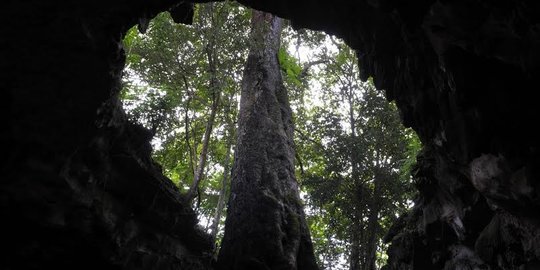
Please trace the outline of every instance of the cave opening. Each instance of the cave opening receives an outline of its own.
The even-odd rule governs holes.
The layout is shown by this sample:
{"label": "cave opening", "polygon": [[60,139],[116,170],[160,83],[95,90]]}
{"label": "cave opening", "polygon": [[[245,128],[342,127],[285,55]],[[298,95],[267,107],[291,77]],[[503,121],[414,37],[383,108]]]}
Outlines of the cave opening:
{"label": "cave opening", "polygon": [[[360,79],[356,53],[340,39],[322,32],[292,28],[290,22],[284,21],[285,26],[281,33],[281,45],[277,55],[294,118],[296,173],[319,266],[325,269],[357,269],[374,256],[373,266],[377,269],[385,265],[387,244],[382,241],[393,223],[413,206],[414,190],[411,176],[421,144],[414,131],[403,127],[395,104],[387,101],[382,92],[376,90],[371,79],[365,82]],[[129,30],[123,40],[127,61],[124,73],[121,100],[130,120],[145,127],[152,136],[153,159],[159,163],[163,173],[175,184],[197,212],[199,224],[216,242],[216,253],[222,239],[225,220],[226,202],[229,198],[238,122],[238,112],[243,74],[250,41],[250,9],[235,2],[195,4],[193,22],[189,25],[175,23],[169,12],[160,13],[145,26],[138,25]],[[366,247],[374,245],[374,251]]]}
{"label": "cave opening", "polygon": [[[374,0],[297,1],[279,0],[268,1],[238,0],[242,4],[290,19],[293,27],[325,31],[343,39],[357,54],[360,78],[372,81],[398,107],[405,125],[416,131],[423,144],[416,168],[415,188],[419,191],[414,208],[395,221],[384,240],[390,242],[386,269],[539,269],[540,229],[538,218],[540,203],[540,160],[537,124],[540,117],[537,101],[537,79],[540,75],[540,7],[537,1],[396,1]],[[198,224],[197,214],[172,183],[152,159],[151,132],[128,119],[118,98],[122,88],[121,78],[126,60],[121,41],[131,26],[138,24],[141,31],[148,30],[150,19],[168,9],[176,22],[189,23],[194,12],[192,2],[168,0],[115,0],[49,1],[30,0],[26,1],[4,1],[0,10],[0,86],[3,96],[1,109],[6,123],[0,132],[5,155],[0,170],[0,211],[3,229],[0,234],[7,251],[0,253],[0,269],[205,269],[220,268],[213,261],[214,240]],[[227,257],[258,252],[261,257],[271,257],[280,246],[309,259],[310,252],[296,195],[276,197],[280,190],[268,188],[258,194],[266,199],[263,207],[284,209],[267,216],[279,221],[280,239],[261,253],[257,242],[250,242],[249,248],[237,249]],[[287,139],[279,134],[279,147],[257,152],[282,163],[284,168],[293,161]],[[238,262],[246,269],[296,269],[282,266],[291,260],[276,260],[283,264],[266,264],[256,258]],[[283,132],[290,118],[286,106],[281,112],[269,107],[265,115],[281,123]],[[263,181],[292,176],[290,169],[277,174],[266,173]],[[294,49],[282,57],[294,76]],[[267,155],[277,148],[289,149],[289,155]],[[306,173],[313,169],[305,156],[299,156]],[[297,269],[309,269],[309,260],[300,260]],[[237,230],[247,234],[262,228],[254,226]],[[344,158],[333,154],[331,161],[339,165]],[[297,150],[301,153],[318,154],[306,147]],[[284,105],[283,95],[275,95],[278,104]],[[320,197],[336,189],[326,186]],[[279,90],[279,83],[261,85]],[[313,229],[313,240],[324,238]],[[301,131],[310,136],[320,130]],[[260,16],[270,22],[273,16]],[[290,77],[285,67],[284,78]]]}

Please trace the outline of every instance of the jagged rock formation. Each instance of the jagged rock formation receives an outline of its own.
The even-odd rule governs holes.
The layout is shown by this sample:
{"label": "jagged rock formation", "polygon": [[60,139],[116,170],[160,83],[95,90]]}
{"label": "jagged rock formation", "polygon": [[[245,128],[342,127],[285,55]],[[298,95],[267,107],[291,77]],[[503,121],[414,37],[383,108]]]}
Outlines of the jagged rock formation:
{"label": "jagged rock formation", "polygon": [[[425,145],[419,164],[417,186],[420,192],[415,209],[398,224],[387,238],[392,241],[388,269],[538,269],[540,262],[540,179],[539,141],[535,125],[540,119],[535,80],[540,74],[540,5],[539,1],[438,0],[407,1],[393,0],[337,0],[333,1],[241,0],[242,3],[292,19],[296,26],[328,31],[344,38],[358,53],[363,77],[373,76],[377,87],[386,91],[388,98],[396,100],[405,124],[415,129]],[[0,206],[2,217],[2,239],[9,252],[0,254],[0,269],[76,268],[81,269],[150,269],[198,269],[207,266],[206,252],[212,249],[209,240],[195,228],[195,218],[191,210],[182,203],[177,191],[160,175],[159,170],[149,159],[148,138],[144,130],[126,122],[118,104],[117,95],[124,56],[120,45],[121,35],[129,27],[138,23],[142,31],[155,13],[172,8],[179,23],[189,21],[190,5],[171,0],[95,1],[7,1],[0,3],[0,88],[2,92],[2,112],[7,125],[1,132],[3,149],[9,149],[1,166]]]}
{"label": "jagged rock formation", "polygon": [[196,227],[196,217],[190,206],[185,204],[173,184],[161,174],[161,170],[150,159],[150,134],[146,130],[127,122],[117,97],[124,60],[121,44],[121,33],[139,21],[144,25],[144,19],[138,20],[141,15],[151,16],[148,10],[159,10],[166,7],[148,7],[150,2],[64,1],[8,1],[0,4],[2,18],[0,56],[3,118],[8,122],[2,129],[3,149],[10,149],[4,156],[1,171],[0,206],[2,229],[0,233],[4,250],[0,256],[0,269],[208,269],[213,241]]}

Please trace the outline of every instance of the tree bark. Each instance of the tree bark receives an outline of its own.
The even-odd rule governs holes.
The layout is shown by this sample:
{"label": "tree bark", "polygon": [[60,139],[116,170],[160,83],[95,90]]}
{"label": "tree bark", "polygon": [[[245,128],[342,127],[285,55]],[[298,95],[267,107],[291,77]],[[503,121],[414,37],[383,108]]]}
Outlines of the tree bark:
{"label": "tree bark", "polygon": [[218,269],[238,270],[247,269],[317,269],[313,249],[300,198],[294,171],[295,152],[293,142],[293,127],[290,108],[281,75],[277,55],[280,43],[281,20],[270,14],[253,11],[250,50],[243,75],[237,144],[229,204],[224,237],[218,259]]}

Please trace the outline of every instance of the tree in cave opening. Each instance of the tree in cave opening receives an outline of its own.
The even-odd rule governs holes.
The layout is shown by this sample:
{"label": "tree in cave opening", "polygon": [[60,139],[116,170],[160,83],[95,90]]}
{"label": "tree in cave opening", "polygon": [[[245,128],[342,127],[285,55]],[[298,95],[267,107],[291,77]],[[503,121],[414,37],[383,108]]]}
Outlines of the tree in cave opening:
{"label": "tree in cave opening", "polygon": [[[381,93],[375,90],[371,81],[360,82],[356,56],[343,42],[323,33],[305,30],[293,31],[284,20],[281,40],[272,47],[271,54],[277,53],[278,66],[273,77],[281,75],[286,91],[276,86],[275,95],[281,109],[282,122],[268,129],[283,127],[276,134],[288,134],[294,128],[295,134],[294,151],[284,156],[296,158],[295,174],[306,205],[306,221],[311,234],[318,265],[326,269],[369,269],[383,265],[385,245],[380,241],[398,214],[406,210],[405,201],[412,196],[402,184],[410,185],[410,172],[399,167],[402,157],[408,155],[407,162],[413,161],[416,153],[408,154],[400,140],[406,141],[395,106],[387,102]],[[253,46],[248,46],[251,12],[237,4],[227,2],[196,5],[194,26],[174,24],[167,13],[161,14],[151,22],[147,34],[138,34],[135,28],[127,36],[125,42],[128,58],[128,75],[124,96],[128,111],[134,119],[151,129],[155,136],[154,158],[162,165],[163,171],[191,198],[200,191],[200,195],[194,203],[202,225],[215,241],[216,247],[220,246],[223,233],[223,217],[228,209],[224,205],[229,196],[230,174],[235,147],[237,106],[248,49],[265,48],[265,43],[252,40]],[[383,180],[373,177],[375,168],[380,166],[378,175],[394,172]],[[209,155],[205,166],[197,165],[202,155]],[[398,181],[394,177],[398,171],[404,175],[404,181]],[[399,146],[393,153],[385,153],[385,148]],[[196,178],[195,171],[204,167],[203,174]],[[253,219],[249,222],[259,222],[264,227],[264,219]],[[289,97],[285,104],[282,96]],[[221,99],[214,98],[221,92]],[[288,123],[292,117],[295,124]]]}
{"label": "tree in cave opening", "polygon": [[224,236],[218,259],[218,269],[318,269],[316,264],[309,232],[299,194],[299,190],[295,175],[292,114],[281,74],[278,57],[282,19],[267,13],[252,11],[250,49],[243,76],[239,118],[238,123],[238,134],[231,190]]}

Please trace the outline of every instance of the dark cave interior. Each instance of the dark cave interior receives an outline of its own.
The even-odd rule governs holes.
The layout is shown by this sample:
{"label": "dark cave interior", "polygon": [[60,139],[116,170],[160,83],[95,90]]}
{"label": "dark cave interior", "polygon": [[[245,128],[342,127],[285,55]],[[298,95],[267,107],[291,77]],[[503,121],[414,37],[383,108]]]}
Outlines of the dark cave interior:
{"label": "dark cave interior", "polygon": [[[414,209],[397,223],[386,238],[391,244],[387,269],[540,269],[540,172],[539,133],[534,126],[540,118],[535,79],[540,78],[540,1],[441,0],[406,1],[394,0],[338,0],[334,1],[240,0],[242,4],[290,19],[295,27],[326,31],[341,37],[357,52],[363,78],[373,77],[377,88],[386,91],[387,99],[396,101],[405,124],[416,131],[424,144],[416,182],[420,197]],[[2,129],[2,142],[9,151],[1,169],[0,203],[4,251],[0,256],[0,269],[211,269],[212,242],[206,234],[196,228],[197,221],[193,210],[184,203],[178,190],[160,171],[150,157],[150,134],[144,129],[127,121],[118,98],[125,57],[121,42],[123,34],[134,24],[144,25],[159,12],[170,10],[178,23],[190,23],[192,3],[170,0],[19,1],[8,0],[1,3],[0,46],[0,86],[4,94],[2,110],[7,126]]]}

